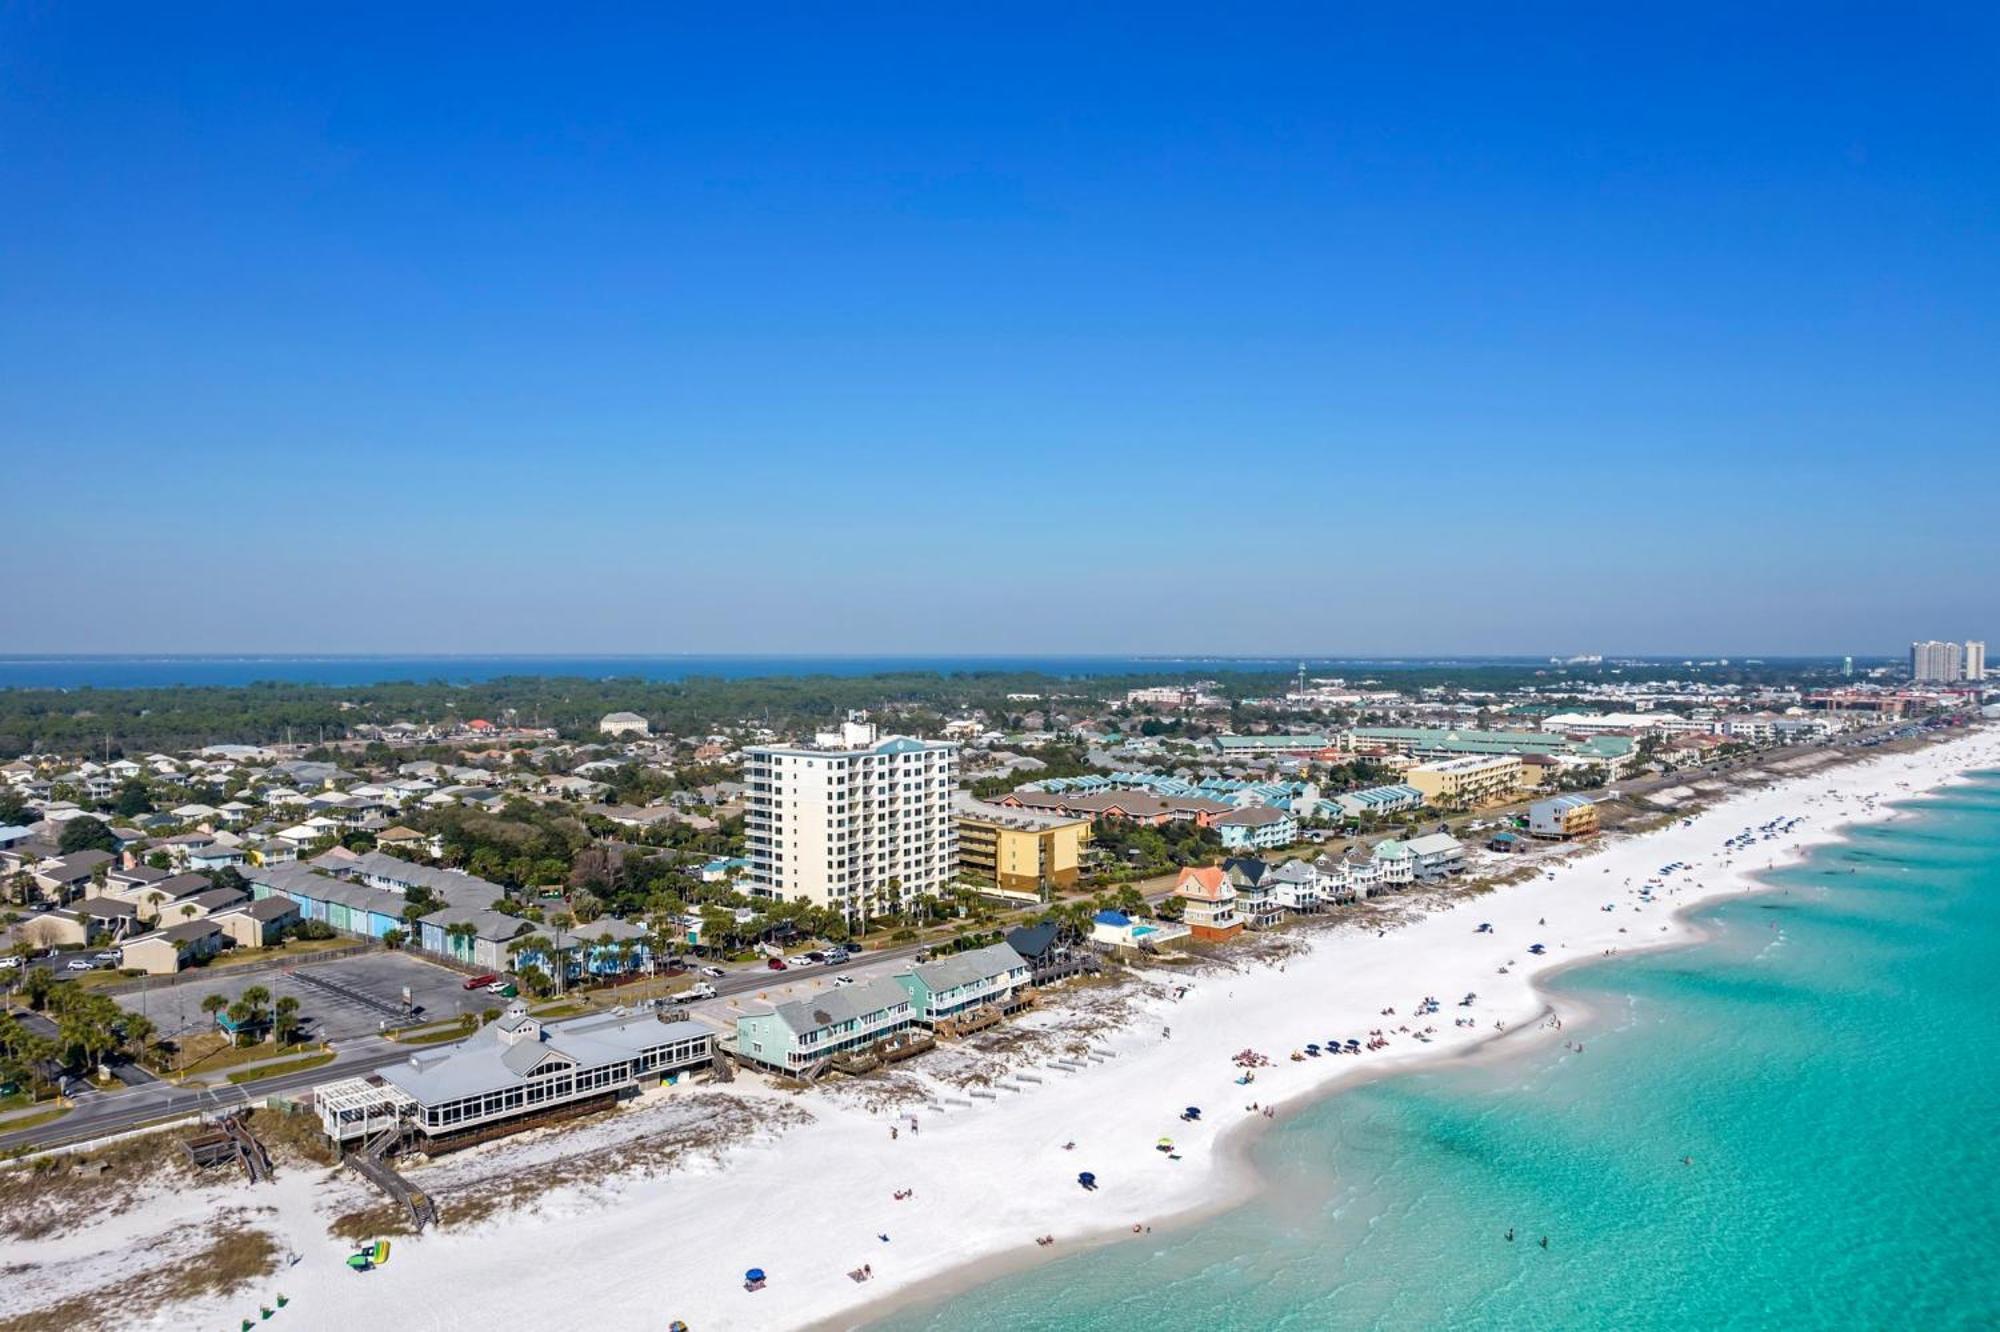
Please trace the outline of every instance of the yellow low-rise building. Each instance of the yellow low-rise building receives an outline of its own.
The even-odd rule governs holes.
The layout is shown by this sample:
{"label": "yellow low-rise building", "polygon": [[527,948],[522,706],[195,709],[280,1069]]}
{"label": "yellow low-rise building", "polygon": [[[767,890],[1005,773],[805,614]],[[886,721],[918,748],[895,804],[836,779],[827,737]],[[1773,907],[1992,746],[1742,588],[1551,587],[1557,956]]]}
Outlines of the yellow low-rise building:
{"label": "yellow low-rise building", "polygon": [[1513,755],[1475,755],[1438,760],[1409,767],[1404,776],[1405,783],[1421,791],[1430,805],[1442,808],[1470,808],[1515,798],[1528,784],[1521,759]]}
{"label": "yellow low-rise building", "polygon": [[1088,818],[994,805],[961,795],[955,809],[959,872],[990,881],[1001,889],[1042,893],[1072,887],[1077,881],[1091,826]]}

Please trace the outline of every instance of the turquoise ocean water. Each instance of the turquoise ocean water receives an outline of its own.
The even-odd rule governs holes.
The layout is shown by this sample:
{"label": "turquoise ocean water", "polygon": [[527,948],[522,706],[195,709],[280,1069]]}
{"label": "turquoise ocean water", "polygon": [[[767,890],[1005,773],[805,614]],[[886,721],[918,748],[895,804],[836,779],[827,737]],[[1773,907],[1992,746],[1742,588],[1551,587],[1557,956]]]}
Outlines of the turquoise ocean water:
{"label": "turquoise ocean water", "polygon": [[978,1332],[1038,1328],[1123,1332],[1335,1328],[1431,1329],[2000,1328],[2000,772],[1925,802],[1918,817],[1867,829],[1771,879],[1778,891],[1721,904],[1700,914],[1715,938],[1695,947],[1568,971],[1554,985],[1598,1011],[1578,1056],[1556,1046],[1379,1082],[1333,1097],[1278,1127],[1253,1152],[1266,1186],[1255,1202],[1210,1220],[1067,1258],[878,1324],[894,1332]]}

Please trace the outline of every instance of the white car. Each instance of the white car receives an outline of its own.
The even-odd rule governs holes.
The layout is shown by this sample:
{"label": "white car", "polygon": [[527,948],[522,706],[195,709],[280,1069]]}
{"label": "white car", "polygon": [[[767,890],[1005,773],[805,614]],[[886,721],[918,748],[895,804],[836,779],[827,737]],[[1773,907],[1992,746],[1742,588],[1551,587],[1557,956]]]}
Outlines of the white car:
{"label": "white car", "polygon": [[87,972],[95,969],[95,964],[88,959],[76,958],[68,961],[65,965],[65,970],[73,972]]}
{"label": "white car", "polygon": [[17,969],[22,966],[22,958],[17,955],[0,956],[0,970],[8,970]]}
{"label": "white car", "polygon": [[835,977],[833,984],[838,987],[852,986],[855,982],[854,977],[846,974],[842,974]]}
{"label": "white car", "polygon": [[701,975],[716,979],[721,979],[727,974],[723,968],[711,965],[698,968]]}

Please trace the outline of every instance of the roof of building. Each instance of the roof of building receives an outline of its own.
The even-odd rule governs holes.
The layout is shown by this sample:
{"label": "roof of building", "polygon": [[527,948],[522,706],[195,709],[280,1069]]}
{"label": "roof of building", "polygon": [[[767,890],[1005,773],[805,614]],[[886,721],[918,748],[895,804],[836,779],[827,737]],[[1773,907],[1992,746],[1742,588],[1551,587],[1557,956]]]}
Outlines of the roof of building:
{"label": "roof of building", "polygon": [[1287,811],[1265,806],[1251,806],[1235,809],[1230,813],[1217,817],[1214,821],[1216,826],[1235,826],[1262,827],[1281,822],[1292,817]]}
{"label": "roof of building", "polygon": [[1019,808],[979,800],[964,791],[955,796],[954,811],[957,818],[1025,831],[1045,831],[1089,822],[1088,818],[1047,809]]}
{"label": "roof of building", "polygon": [[485,908],[447,907],[421,918],[419,924],[432,925],[447,931],[454,925],[472,925],[475,938],[491,942],[505,942],[533,929],[533,923],[523,918]]}
{"label": "roof of building", "polygon": [[1219,901],[1233,896],[1234,890],[1220,867],[1185,867],[1181,870],[1175,889],[1177,895],[1212,901]]}
{"label": "roof of building", "polygon": [[489,906],[505,895],[501,886],[462,871],[426,866],[378,851],[371,851],[362,855],[350,865],[339,868],[339,872],[382,878],[398,884],[425,887],[434,896],[452,906]]}
{"label": "roof of building", "polygon": [[840,1023],[856,1020],[886,1009],[908,1008],[911,1000],[904,988],[889,978],[877,978],[846,987],[837,987],[816,993],[808,998],[778,1004],[773,1011],[780,1023],[797,1035]]}
{"label": "roof of building", "polygon": [[[513,1086],[527,1077],[530,1070],[553,1054],[586,1069],[630,1060],[649,1049],[682,1041],[714,1037],[711,1028],[693,1021],[663,1022],[651,1015],[633,1016],[609,1013],[544,1024],[527,1017],[525,1006],[517,1005],[502,1020],[485,1026],[461,1043],[412,1056],[407,1062],[381,1069],[382,1078],[427,1105]],[[525,1027],[538,1028],[535,1035],[510,1041],[504,1038]]]}
{"label": "roof of building", "polygon": [[261,922],[270,922],[296,913],[296,905],[288,897],[274,896],[235,905],[215,914],[219,916],[246,916]]}
{"label": "roof of building", "polygon": [[1018,927],[1009,931],[1006,937],[1009,944],[1023,959],[1032,959],[1044,955],[1053,946],[1060,934],[1060,926],[1045,924]]}
{"label": "roof of building", "polygon": [[914,965],[909,970],[933,993],[982,982],[1026,967],[1026,960],[1007,943],[999,943]]}
{"label": "roof of building", "polygon": [[1419,856],[1429,856],[1448,853],[1462,850],[1462,845],[1457,839],[1446,833],[1433,833],[1410,839],[1405,845],[1412,854]]}

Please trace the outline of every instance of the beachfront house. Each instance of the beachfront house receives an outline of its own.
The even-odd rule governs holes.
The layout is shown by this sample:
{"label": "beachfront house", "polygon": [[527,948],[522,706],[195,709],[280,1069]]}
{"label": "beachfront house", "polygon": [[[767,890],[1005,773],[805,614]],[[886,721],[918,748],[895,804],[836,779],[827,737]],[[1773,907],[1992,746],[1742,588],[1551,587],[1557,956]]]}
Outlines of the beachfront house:
{"label": "beachfront house", "polygon": [[1295,858],[1270,871],[1266,877],[1276,904],[1285,911],[1294,914],[1312,914],[1321,910],[1325,899],[1322,874],[1314,865],[1302,859]]}
{"label": "beachfront house", "polygon": [[1594,835],[1599,829],[1597,805],[1585,797],[1571,794],[1557,796],[1533,803],[1529,808],[1528,829],[1531,836],[1548,839],[1567,840]]}
{"label": "beachfront house", "polygon": [[1236,896],[1236,914],[1248,929],[1263,929],[1276,925],[1283,919],[1283,908],[1277,897],[1275,885],[1271,878],[1273,867],[1263,860],[1249,857],[1234,857],[1224,861],[1222,867]]}
{"label": "beachfront house", "polygon": [[1415,877],[1421,881],[1431,881],[1460,872],[1464,866],[1464,848],[1456,838],[1441,832],[1413,838],[1405,844],[1411,856]]}
{"label": "beachfront house", "polygon": [[1225,871],[1219,867],[1186,867],[1181,870],[1174,894],[1184,903],[1183,919],[1195,939],[1213,941],[1227,940],[1242,932],[1243,922],[1237,911],[1237,892]]}
{"label": "beachfront house", "polygon": [[1415,860],[1407,844],[1400,840],[1391,838],[1376,844],[1370,858],[1378,873],[1380,885],[1386,889],[1405,886],[1415,881]]}
{"label": "beachfront house", "polygon": [[944,1022],[963,1026],[970,1020],[996,1021],[1000,1015],[1019,1007],[1030,998],[1031,970],[1026,960],[1005,942],[913,965],[892,978],[909,995],[914,1022],[934,1029]]}
{"label": "beachfront house", "polygon": [[780,1004],[766,1012],[745,1013],[737,1019],[735,1051],[740,1061],[799,1078],[816,1076],[833,1058],[847,1054],[866,1054],[876,1045],[904,1033],[915,1021],[910,995],[894,980],[880,978],[821,991],[803,999]]}

